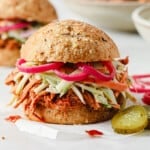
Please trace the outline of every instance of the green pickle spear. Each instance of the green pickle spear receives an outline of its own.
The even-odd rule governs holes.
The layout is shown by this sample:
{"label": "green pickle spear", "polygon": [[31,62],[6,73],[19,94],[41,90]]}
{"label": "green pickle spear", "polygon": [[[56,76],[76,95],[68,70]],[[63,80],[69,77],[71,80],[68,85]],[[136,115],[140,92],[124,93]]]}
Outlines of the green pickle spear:
{"label": "green pickle spear", "polygon": [[133,105],[135,106],[131,106],[123,110],[122,110],[115,115],[112,119],[111,121],[112,125],[112,129],[113,128],[115,132],[123,134],[127,134],[134,133],[138,132],[142,130],[147,126],[148,122],[148,114],[146,110],[143,106],[137,105]]}

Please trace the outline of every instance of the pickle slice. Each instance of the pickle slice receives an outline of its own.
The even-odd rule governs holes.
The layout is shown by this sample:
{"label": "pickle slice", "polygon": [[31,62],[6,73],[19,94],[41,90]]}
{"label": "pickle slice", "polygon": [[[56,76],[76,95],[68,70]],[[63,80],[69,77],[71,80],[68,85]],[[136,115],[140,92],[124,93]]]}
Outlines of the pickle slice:
{"label": "pickle slice", "polygon": [[148,123],[146,127],[146,129],[150,129],[150,106],[146,105],[144,105],[145,110],[146,109],[148,116]]}
{"label": "pickle slice", "polygon": [[147,112],[145,108],[139,105],[133,105],[135,106],[131,106],[123,110],[122,110],[115,115],[112,119],[111,124],[112,122],[112,128],[113,128],[115,132],[123,134],[128,134],[138,132],[142,130],[147,126],[148,120],[148,116]]}

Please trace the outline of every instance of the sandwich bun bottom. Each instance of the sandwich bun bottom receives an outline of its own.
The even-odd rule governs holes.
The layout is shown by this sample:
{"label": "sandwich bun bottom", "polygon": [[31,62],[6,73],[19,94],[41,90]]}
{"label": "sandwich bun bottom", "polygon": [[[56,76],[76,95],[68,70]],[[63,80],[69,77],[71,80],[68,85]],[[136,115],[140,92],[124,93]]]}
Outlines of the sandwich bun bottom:
{"label": "sandwich bun bottom", "polygon": [[[55,108],[47,108],[41,105],[37,105],[35,109],[34,113],[41,118],[44,122],[56,124],[64,124],[68,125],[75,124],[85,124],[101,122],[109,120],[116,114],[119,110],[115,108],[106,108],[106,106],[101,105],[99,109],[95,110],[83,104],[81,105],[76,104],[73,107],[69,106],[62,110],[62,108],[60,108],[64,106],[57,105]],[[25,115],[30,119],[35,121],[39,121],[39,119],[29,110],[31,109],[26,109],[25,111]],[[119,95],[118,99],[117,99],[119,104],[122,105],[125,101],[122,95]]]}
{"label": "sandwich bun bottom", "polygon": [[6,66],[11,67],[15,66],[17,60],[20,56],[20,50],[16,48],[16,49],[1,48],[0,49],[0,66]]}

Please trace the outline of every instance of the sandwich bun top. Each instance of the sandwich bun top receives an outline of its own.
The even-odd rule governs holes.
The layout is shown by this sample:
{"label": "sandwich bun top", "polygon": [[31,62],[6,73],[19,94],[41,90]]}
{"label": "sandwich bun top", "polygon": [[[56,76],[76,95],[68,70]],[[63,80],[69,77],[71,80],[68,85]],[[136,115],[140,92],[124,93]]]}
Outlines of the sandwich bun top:
{"label": "sandwich bun top", "polygon": [[72,63],[83,62],[93,62],[98,61],[111,60],[119,57],[119,54],[117,46],[115,44],[109,36],[101,30],[100,30],[93,26],[83,22],[72,20],[65,20],[61,21],[53,22],[45,26],[40,29],[30,37],[22,47],[21,52],[21,58],[23,58],[27,60],[27,61],[48,62],[64,62],[64,63],[68,62]]}
{"label": "sandwich bun top", "polygon": [[0,0],[0,19],[21,19],[29,21],[37,21],[43,23],[47,23],[57,18],[57,15],[55,10],[51,3],[48,2],[48,0]]}

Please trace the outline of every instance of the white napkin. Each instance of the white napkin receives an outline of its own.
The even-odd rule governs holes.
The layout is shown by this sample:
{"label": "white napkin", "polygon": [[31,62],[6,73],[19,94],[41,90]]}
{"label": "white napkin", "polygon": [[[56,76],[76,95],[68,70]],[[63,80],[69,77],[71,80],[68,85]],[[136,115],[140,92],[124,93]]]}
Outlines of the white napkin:
{"label": "white napkin", "polygon": [[56,138],[58,134],[58,130],[45,125],[46,124],[37,122],[24,119],[20,119],[16,121],[15,124],[20,131],[28,132],[29,133],[39,136],[48,138],[52,139],[56,139]]}

